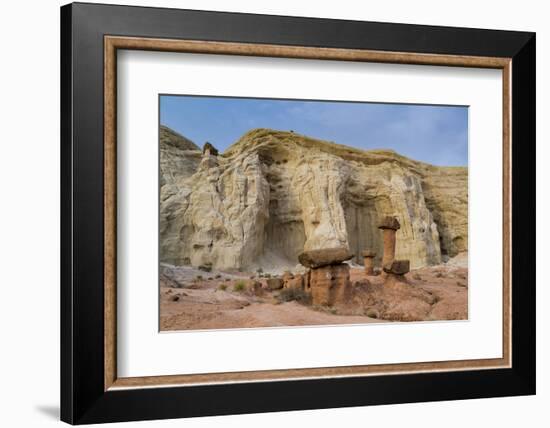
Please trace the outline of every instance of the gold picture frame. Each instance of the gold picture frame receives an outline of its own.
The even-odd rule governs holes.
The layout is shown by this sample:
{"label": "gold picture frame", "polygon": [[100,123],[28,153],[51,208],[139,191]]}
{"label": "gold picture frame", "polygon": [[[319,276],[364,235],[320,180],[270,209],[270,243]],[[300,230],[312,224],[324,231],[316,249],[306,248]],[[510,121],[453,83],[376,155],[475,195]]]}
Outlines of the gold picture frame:
{"label": "gold picture frame", "polygon": [[[114,36],[106,35],[104,39],[104,321],[105,328],[104,345],[104,391],[122,389],[248,382],[368,376],[453,371],[510,368],[512,360],[511,277],[511,192],[512,176],[511,153],[511,82],[512,58],[375,51],[359,49],[349,49],[207,41]],[[288,58],[447,66],[489,68],[502,70],[503,178],[503,318],[502,329],[503,341],[502,358],[373,365],[295,369],[139,377],[118,377],[116,366],[116,204],[116,115],[117,50],[133,50],[162,51],[216,55],[235,55]]]}

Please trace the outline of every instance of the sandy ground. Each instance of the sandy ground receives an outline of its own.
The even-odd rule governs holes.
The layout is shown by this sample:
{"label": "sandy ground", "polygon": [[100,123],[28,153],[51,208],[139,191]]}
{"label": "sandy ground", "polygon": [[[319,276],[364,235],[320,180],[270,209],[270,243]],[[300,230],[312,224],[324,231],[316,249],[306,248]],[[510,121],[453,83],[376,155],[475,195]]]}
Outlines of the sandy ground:
{"label": "sandy ground", "polygon": [[[236,272],[205,272],[189,267],[175,267],[164,264],[161,268],[161,283],[160,294],[161,330],[213,329],[295,326],[378,323],[391,321],[374,318],[372,313],[356,308],[348,311],[334,308],[317,308],[294,301],[282,302],[277,297],[279,291],[270,291],[265,289],[265,278],[259,278],[257,274]],[[406,276],[412,290],[419,290],[423,293],[433,296],[433,302],[422,316],[422,320],[467,319],[468,282],[467,277],[467,255],[462,255],[443,265],[428,267],[412,271]],[[352,265],[351,274],[352,284],[358,284],[366,279],[374,287],[380,288],[385,280],[380,276],[365,276],[362,267]],[[251,276],[263,284],[262,289],[255,292],[238,286],[249,282]]]}

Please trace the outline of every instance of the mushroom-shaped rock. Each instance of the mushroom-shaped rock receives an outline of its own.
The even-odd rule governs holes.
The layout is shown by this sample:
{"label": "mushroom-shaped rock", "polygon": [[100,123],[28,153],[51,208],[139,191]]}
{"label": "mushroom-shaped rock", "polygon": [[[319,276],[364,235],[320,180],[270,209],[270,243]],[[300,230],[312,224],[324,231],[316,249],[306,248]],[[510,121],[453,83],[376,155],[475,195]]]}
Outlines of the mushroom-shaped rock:
{"label": "mushroom-shaped rock", "polygon": [[409,260],[394,260],[394,261],[383,266],[384,273],[385,272],[389,274],[400,275],[404,275],[410,271],[410,264]]}
{"label": "mushroom-shaped rock", "polygon": [[304,266],[311,268],[317,268],[325,266],[334,265],[339,264],[352,258],[353,256],[346,247],[340,247],[338,248],[333,248],[314,250],[304,252],[298,256],[300,263]]}
{"label": "mushroom-shaped rock", "polygon": [[374,274],[374,258],[377,254],[373,251],[367,249],[362,252],[362,254],[364,258],[364,267],[366,275],[370,275],[370,276]]}
{"label": "mushroom-shaped rock", "polygon": [[399,222],[396,217],[391,216],[383,217],[378,227],[382,230],[383,236],[383,242],[384,250],[382,260],[382,266],[385,266],[393,261],[395,257],[396,237],[396,232],[400,227]]}
{"label": "mushroom-shaped rock", "polygon": [[340,305],[348,303],[351,297],[352,289],[350,278],[350,268],[348,264],[340,263],[341,264],[328,265],[318,268],[312,269],[310,275],[310,287],[313,305],[318,306],[329,306]]}
{"label": "mushroom-shaped rock", "polygon": [[384,229],[399,230],[400,228],[400,224],[396,217],[392,216],[386,216],[381,219],[381,220],[378,226],[379,229]]}
{"label": "mushroom-shaped rock", "polygon": [[207,142],[206,142],[203,147],[203,155],[207,153],[213,156],[218,156],[219,152],[218,151],[211,143]]}

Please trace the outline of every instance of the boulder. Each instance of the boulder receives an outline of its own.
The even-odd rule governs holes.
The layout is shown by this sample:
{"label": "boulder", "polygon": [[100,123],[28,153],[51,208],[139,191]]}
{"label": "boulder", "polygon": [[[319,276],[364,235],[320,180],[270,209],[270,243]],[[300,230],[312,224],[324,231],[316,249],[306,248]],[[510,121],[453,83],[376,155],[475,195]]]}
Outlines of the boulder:
{"label": "boulder", "polygon": [[302,275],[301,274],[297,274],[291,278],[287,278],[284,282],[284,288],[287,289],[293,288],[296,289],[303,289],[304,287],[304,279]]}
{"label": "boulder", "polygon": [[262,286],[261,282],[254,280],[250,279],[249,281],[248,279],[245,286],[247,290],[254,294],[258,294],[262,292]]}
{"label": "boulder", "polygon": [[389,274],[400,275],[404,275],[410,271],[410,264],[409,260],[395,260],[391,263],[389,263],[383,266],[384,273],[385,272]]}
{"label": "boulder", "polygon": [[282,288],[283,288],[284,282],[282,278],[269,278],[266,280],[267,288],[270,290],[278,290]]}
{"label": "boulder", "polygon": [[307,251],[303,252],[297,257],[302,265],[311,268],[317,268],[325,266],[341,264],[344,261],[350,260],[353,256],[346,247],[341,247],[337,248],[331,248]]}

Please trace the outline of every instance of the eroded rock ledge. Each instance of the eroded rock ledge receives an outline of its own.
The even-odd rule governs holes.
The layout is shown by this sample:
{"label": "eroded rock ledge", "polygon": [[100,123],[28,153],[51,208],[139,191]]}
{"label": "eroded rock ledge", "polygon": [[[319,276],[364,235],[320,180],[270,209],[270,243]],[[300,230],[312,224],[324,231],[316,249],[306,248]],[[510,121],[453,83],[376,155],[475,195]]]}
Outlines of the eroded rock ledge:
{"label": "eroded rock ledge", "polygon": [[386,215],[398,218],[396,258],[410,260],[412,269],[436,264],[467,249],[468,173],[465,167],[437,167],[409,159],[392,151],[379,150],[365,151],[307,137],[291,132],[257,129],[249,132],[222,154],[215,155],[212,149],[203,151],[188,139],[165,128],[161,133],[160,257],[162,262],[178,265],[210,265],[217,269],[292,268],[298,263],[298,255],[304,251],[343,247],[354,255],[353,263],[363,264],[363,250],[369,249],[377,254],[373,263],[380,265],[383,249],[382,234],[378,228],[378,221]]}

